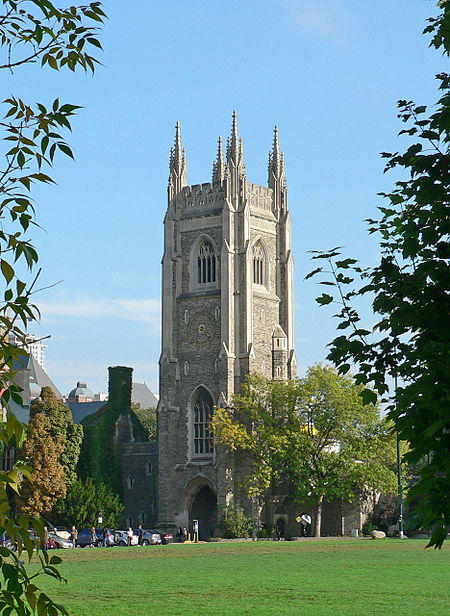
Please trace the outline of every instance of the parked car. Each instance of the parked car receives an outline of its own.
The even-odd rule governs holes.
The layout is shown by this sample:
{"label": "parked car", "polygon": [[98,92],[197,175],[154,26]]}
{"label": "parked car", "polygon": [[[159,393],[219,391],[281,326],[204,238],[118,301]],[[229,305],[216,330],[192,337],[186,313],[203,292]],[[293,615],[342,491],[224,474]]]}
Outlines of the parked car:
{"label": "parked car", "polygon": [[[90,528],[86,528],[78,533],[77,544],[81,547],[92,546],[91,530]],[[97,539],[96,543],[94,547],[103,547],[103,528],[95,528]],[[107,545],[111,546],[115,545],[114,531],[109,530],[107,537]]]}
{"label": "parked car", "polygon": [[[143,545],[162,545],[162,538],[161,534],[157,531],[151,531],[143,529]],[[133,533],[139,537],[139,529],[133,529]]]}
{"label": "parked car", "polygon": [[[127,546],[128,542],[127,531],[123,530],[115,530],[114,533],[114,537],[116,545],[121,546]],[[132,538],[131,545],[138,545],[138,537],[134,530],[133,532],[133,536]]]}
{"label": "parked car", "polygon": [[161,541],[162,545],[167,545],[165,544],[173,543],[174,539],[173,535],[174,534],[163,531],[157,530],[149,530],[146,532],[153,533],[158,533],[161,537]]}
{"label": "parked car", "polygon": [[72,541],[63,538],[51,532],[49,532],[48,536],[54,543],[56,548],[62,549],[66,549],[73,548],[73,544]]}

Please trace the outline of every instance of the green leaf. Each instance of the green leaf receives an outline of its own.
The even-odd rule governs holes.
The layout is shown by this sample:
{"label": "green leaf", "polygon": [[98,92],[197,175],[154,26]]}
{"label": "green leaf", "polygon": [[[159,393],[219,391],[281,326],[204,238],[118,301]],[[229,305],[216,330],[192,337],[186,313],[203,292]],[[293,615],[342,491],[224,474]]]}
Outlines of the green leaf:
{"label": "green leaf", "polygon": [[331,303],[332,301],[333,303],[333,297],[325,293],[323,293],[320,297],[316,297],[315,300],[318,304],[322,305],[326,305]]}
{"label": "green leaf", "polygon": [[3,275],[7,282],[9,284],[13,278],[15,273],[14,270],[10,264],[6,261],[2,259],[0,263],[1,270]]}

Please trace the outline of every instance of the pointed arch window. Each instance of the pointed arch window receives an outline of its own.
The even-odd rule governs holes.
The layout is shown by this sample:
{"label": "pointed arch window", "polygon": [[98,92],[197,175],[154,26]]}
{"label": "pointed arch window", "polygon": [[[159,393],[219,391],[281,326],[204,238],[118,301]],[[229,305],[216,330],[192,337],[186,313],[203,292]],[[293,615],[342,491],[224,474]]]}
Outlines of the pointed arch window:
{"label": "pointed arch window", "polygon": [[266,286],[267,274],[267,263],[266,254],[263,246],[261,242],[257,242],[253,248],[253,282],[256,284]]}
{"label": "pointed arch window", "polygon": [[213,451],[213,441],[211,433],[211,423],[213,408],[213,401],[206,389],[201,388],[195,398],[193,405],[193,451],[194,455],[200,455],[211,454]]}
{"label": "pointed arch window", "polygon": [[212,244],[206,240],[200,244],[197,250],[197,284],[201,285],[216,282],[216,258]]}

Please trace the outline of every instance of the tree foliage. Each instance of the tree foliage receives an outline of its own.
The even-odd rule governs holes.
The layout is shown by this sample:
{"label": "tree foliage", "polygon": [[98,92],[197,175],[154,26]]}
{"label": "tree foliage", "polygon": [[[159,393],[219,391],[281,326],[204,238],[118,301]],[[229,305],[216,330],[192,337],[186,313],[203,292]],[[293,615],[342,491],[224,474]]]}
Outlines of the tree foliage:
{"label": "tree foliage", "polygon": [[[389,414],[401,439],[409,442],[411,447],[405,458],[413,466],[426,457],[429,463],[423,466],[419,480],[409,494],[419,502],[410,515],[411,525],[434,529],[429,546],[442,547],[450,521],[450,422],[448,410],[450,395],[450,267],[450,74],[442,73],[436,76],[441,95],[433,113],[427,114],[427,108],[406,100],[398,100],[398,116],[406,127],[399,132],[415,140],[403,153],[382,153],[387,162],[386,171],[400,169],[407,178],[396,182],[393,192],[381,193],[387,204],[379,208],[380,218],[368,221],[370,234],[379,234],[381,257],[377,266],[363,268],[354,258],[342,258],[340,249],[315,253],[313,257],[327,263],[307,275],[327,274],[322,281],[329,291],[316,299],[320,305],[338,304],[338,327],[343,333],[331,342],[328,357],[343,374],[353,366],[357,369],[356,380],[365,385],[364,399],[371,400],[375,395],[371,388],[386,396],[389,404]],[[441,1],[442,13],[430,21],[424,32],[433,34],[431,45],[448,56],[450,52],[450,3]],[[374,327],[362,324],[354,302],[364,296],[370,297],[377,321]],[[395,394],[389,397],[389,387],[396,383]]]}
{"label": "tree foliage", "polygon": [[157,437],[157,425],[156,410],[154,407],[146,408],[141,408],[141,405],[138,403],[132,403],[131,408],[136,417],[146,432],[147,440],[151,441],[155,441]]}
{"label": "tree foliage", "polygon": [[[60,441],[64,445],[59,460],[64,469],[64,480],[67,486],[77,479],[76,468],[80,453],[80,449],[83,436],[83,429],[81,425],[74,423],[70,409],[61,401],[57,399],[54,393],[50,387],[44,387],[41,391],[40,397],[31,403],[30,416],[32,419],[37,413],[42,413],[50,420],[49,433],[49,439]],[[33,467],[33,460],[30,460],[30,466]]]}
{"label": "tree foliage", "polygon": [[61,462],[61,456],[64,450],[64,442],[62,436],[52,436],[52,426],[50,418],[44,412],[37,412],[32,415],[28,426],[26,440],[19,451],[22,458],[31,470],[30,480],[25,478],[19,494],[16,499],[16,505],[19,512],[29,514],[37,517],[41,515],[47,517],[57,499],[66,496],[66,485],[64,479],[64,468]]}
{"label": "tree foliage", "polygon": [[316,533],[320,533],[320,516],[323,501],[341,497],[350,500],[367,486],[384,491],[392,491],[395,487],[395,450],[388,428],[379,418],[378,408],[374,405],[363,405],[360,395],[361,390],[350,377],[341,376],[329,366],[317,365],[309,369],[305,378],[294,381],[271,381],[255,375],[250,376],[242,388],[242,393],[235,396],[231,408],[218,410],[213,419],[214,432],[219,441],[232,450],[248,451],[251,457],[252,470],[248,478],[249,496],[261,496],[274,480],[287,482],[297,498],[314,497],[318,504]]}
{"label": "tree foliage", "polygon": [[[6,413],[10,399],[21,405],[20,389],[14,382],[14,358],[23,359],[27,326],[37,317],[38,311],[31,301],[40,272],[37,268],[38,255],[30,237],[33,226],[37,224],[31,190],[36,183],[49,184],[53,182],[49,173],[58,151],[73,158],[72,152],[63,135],[64,131],[71,129],[71,118],[79,107],[56,99],[51,103],[29,103],[12,95],[5,100],[5,114],[0,126],[4,134],[4,155],[0,167],[0,276],[3,282],[3,298],[0,304],[0,398],[2,412]],[[17,68],[39,60],[41,65],[57,70],[67,68],[73,71],[78,67],[93,73],[96,61],[88,50],[101,47],[96,34],[105,16],[98,2],[60,9],[49,0],[3,0],[0,10],[0,69],[7,69],[11,81]],[[56,566],[61,560],[55,556],[49,558],[45,550],[37,549],[41,566],[38,572],[29,574],[21,556],[25,550],[30,561],[34,546],[28,531],[30,523],[43,539],[43,522],[27,516],[14,520],[8,498],[10,491],[19,491],[19,475],[30,478],[30,472],[18,461],[13,469],[0,474],[0,532],[6,531],[18,546],[17,554],[5,547],[0,547],[0,613],[7,615],[12,613],[26,615],[38,612],[40,616],[55,616],[58,612],[68,614],[64,607],[56,604],[35,585],[35,576],[42,573],[61,579]],[[0,429],[2,452],[23,441],[23,428],[10,413]],[[36,427],[41,430],[48,418],[39,414]],[[12,344],[13,338],[20,344]]]}
{"label": "tree foliage", "polygon": [[118,496],[103,484],[97,484],[92,478],[88,478],[84,481],[78,478],[68,489],[66,497],[56,503],[51,514],[51,518],[54,523],[67,526],[75,524],[79,529],[97,524],[97,517],[100,510],[103,512],[103,521],[105,525],[116,528],[122,524],[124,507]]}

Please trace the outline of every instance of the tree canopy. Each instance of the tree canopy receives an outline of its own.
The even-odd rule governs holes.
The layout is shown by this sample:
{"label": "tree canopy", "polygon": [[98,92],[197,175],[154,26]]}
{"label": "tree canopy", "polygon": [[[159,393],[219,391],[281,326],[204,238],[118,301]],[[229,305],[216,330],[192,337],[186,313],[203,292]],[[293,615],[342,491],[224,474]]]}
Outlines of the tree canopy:
{"label": "tree canopy", "polygon": [[[418,503],[410,516],[410,524],[434,530],[428,546],[441,547],[450,524],[450,418],[448,410],[450,395],[450,266],[450,74],[436,74],[440,95],[434,110],[430,115],[425,107],[407,99],[398,101],[398,116],[406,126],[399,133],[408,136],[414,141],[404,152],[384,153],[386,171],[401,170],[401,178],[390,193],[380,193],[386,204],[379,208],[380,218],[369,220],[369,234],[378,234],[381,254],[379,263],[372,267],[363,267],[353,258],[342,257],[340,248],[314,254],[313,258],[326,262],[307,276],[327,274],[322,281],[328,291],[316,299],[320,305],[337,304],[340,335],[331,342],[328,357],[343,374],[351,368],[357,372],[356,380],[366,386],[364,394],[366,402],[375,398],[374,390],[383,395],[389,405],[389,415],[401,439],[411,443],[406,459],[413,466],[424,460],[419,480],[409,494]],[[450,56],[450,2],[438,2],[442,10],[438,17],[431,19],[423,32],[433,35],[430,45]],[[375,326],[363,324],[354,302],[363,295],[369,297],[377,320]]]}
{"label": "tree canopy", "polygon": [[231,450],[247,451],[251,456],[252,469],[247,479],[249,495],[263,495],[273,481],[284,481],[299,501],[307,497],[313,497],[318,505],[316,532],[320,537],[321,510],[323,501],[341,497],[350,500],[367,487],[384,491],[393,491],[396,485],[395,464],[395,450],[389,428],[380,418],[377,405],[364,405],[360,397],[361,389],[350,377],[340,375],[330,366],[316,365],[309,368],[305,377],[296,381],[271,381],[256,375],[250,376],[239,394],[234,396],[231,408],[218,410],[213,419],[214,433],[217,439]]}

